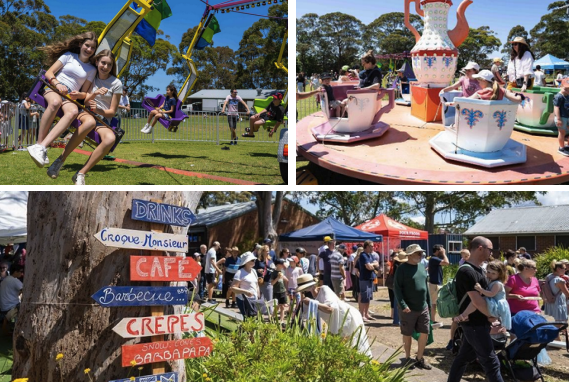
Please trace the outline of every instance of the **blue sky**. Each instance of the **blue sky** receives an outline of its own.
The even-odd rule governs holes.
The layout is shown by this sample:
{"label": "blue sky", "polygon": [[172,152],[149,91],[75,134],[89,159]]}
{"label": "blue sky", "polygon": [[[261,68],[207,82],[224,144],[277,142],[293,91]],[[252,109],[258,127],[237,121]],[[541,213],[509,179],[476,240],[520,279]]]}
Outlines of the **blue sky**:
{"label": "blue sky", "polygon": [[[84,1],[54,0],[46,0],[53,16],[72,15],[90,21],[102,21],[108,24],[127,1],[115,0],[99,0],[94,3],[88,3]],[[167,0],[173,14],[170,18],[162,21],[160,29],[164,31],[164,35],[169,35],[171,43],[178,47],[184,32],[198,24],[205,9],[205,4],[198,0]],[[216,34],[214,40],[216,46],[228,46],[234,50],[238,49],[243,34],[252,24],[261,18],[255,16],[233,13],[225,14],[217,13],[216,17],[221,27],[221,33]],[[165,71],[159,71],[148,80],[148,84],[157,87],[163,91],[174,77],[166,75]],[[267,16],[269,5],[247,10],[251,13]],[[213,0],[209,4],[218,4],[223,0]]]}
{"label": "blue sky", "polygon": [[[469,6],[466,12],[466,16],[471,28],[477,28],[481,26],[488,26],[495,32],[500,40],[504,44],[511,29],[518,24],[524,26],[528,32],[538,23],[543,15],[548,13],[547,8],[554,0],[509,0],[505,1],[495,0],[474,0],[474,3]],[[334,0],[306,0],[297,2],[297,17],[310,13],[321,15],[334,12],[340,12],[355,16],[365,24],[369,24],[383,14],[393,12],[404,12],[404,0],[379,0],[372,3],[361,0],[346,1]],[[456,24],[456,11],[462,0],[454,0],[449,16],[449,29],[453,29]],[[413,2],[410,11],[415,14]]]}

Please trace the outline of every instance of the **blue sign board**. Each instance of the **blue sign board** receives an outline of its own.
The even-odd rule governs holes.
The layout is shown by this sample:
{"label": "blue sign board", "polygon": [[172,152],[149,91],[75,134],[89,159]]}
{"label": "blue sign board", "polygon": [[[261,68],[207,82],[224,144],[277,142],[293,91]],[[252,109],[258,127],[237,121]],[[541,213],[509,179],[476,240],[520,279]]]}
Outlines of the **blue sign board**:
{"label": "blue sign board", "polygon": [[139,286],[113,287],[109,286],[101,289],[91,296],[98,304],[104,307],[133,306],[170,305],[186,305],[188,301],[188,289],[184,287],[149,287]]}
{"label": "blue sign board", "polygon": [[[137,382],[178,382],[178,377],[176,373],[170,372],[172,373],[167,373],[155,375],[143,376],[135,377],[134,381]],[[132,382],[131,378],[126,378],[128,379],[113,380],[108,382]]]}
{"label": "blue sign board", "polygon": [[190,225],[195,221],[196,217],[189,208],[167,204],[157,203],[145,200],[133,199],[132,202],[132,209],[131,218],[134,220],[144,221],[186,227]]}

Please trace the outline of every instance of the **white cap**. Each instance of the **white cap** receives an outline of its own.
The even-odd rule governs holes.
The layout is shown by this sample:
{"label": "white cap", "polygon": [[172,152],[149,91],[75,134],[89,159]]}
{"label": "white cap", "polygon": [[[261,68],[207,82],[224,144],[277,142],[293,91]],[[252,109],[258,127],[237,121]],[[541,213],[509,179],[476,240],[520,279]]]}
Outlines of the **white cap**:
{"label": "white cap", "polygon": [[472,78],[481,78],[491,83],[494,79],[494,76],[492,72],[488,70],[483,70],[478,73],[473,75]]}
{"label": "white cap", "polygon": [[478,71],[480,70],[480,66],[476,63],[471,61],[472,62],[468,62],[466,66],[462,69],[465,70],[474,69]]}

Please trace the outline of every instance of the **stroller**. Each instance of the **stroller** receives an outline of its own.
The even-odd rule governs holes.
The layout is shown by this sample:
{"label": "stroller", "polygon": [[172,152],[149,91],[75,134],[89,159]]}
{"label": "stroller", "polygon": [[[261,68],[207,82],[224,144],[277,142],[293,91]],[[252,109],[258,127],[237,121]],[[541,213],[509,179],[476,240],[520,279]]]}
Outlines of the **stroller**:
{"label": "stroller", "polygon": [[[530,311],[521,311],[512,318],[512,332],[516,337],[511,343],[498,353],[501,364],[506,367],[507,371],[515,382],[522,381],[534,381],[538,379],[544,382],[543,376],[537,362],[538,355],[548,344],[556,339],[560,332],[567,330],[568,324],[563,322],[549,322],[542,316]],[[521,366],[515,361],[531,361],[531,364],[526,364]],[[566,347],[569,351],[569,340],[566,333]]]}

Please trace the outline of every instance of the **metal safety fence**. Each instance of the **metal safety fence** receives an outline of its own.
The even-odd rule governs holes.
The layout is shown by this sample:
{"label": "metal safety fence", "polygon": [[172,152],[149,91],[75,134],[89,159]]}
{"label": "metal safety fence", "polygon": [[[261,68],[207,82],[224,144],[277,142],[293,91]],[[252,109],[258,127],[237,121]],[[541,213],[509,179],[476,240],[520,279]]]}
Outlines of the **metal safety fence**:
{"label": "metal safety fence", "polygon": [[[150,134],[140,132],[147,122],[149,112],[145,109],[132,109],[128,112],[117,114],[119,125],[125,132],[122,142],[147,142],[151,143],[164,141],[175,142],[209,142],[218,144],[232,142],[232,136],[227,116],[218,112],[209,112],[195,111],[187,112],[188,118],[181,122],[176,132],[170,132],[158,122]],[[9,102],[0,105],[0,151],[6,149],[16,149],[23,150],[37,141],[40,122],[43,115],[43,109],[34,104],[29,110],[21,108],[19,105]],[[269,138],[269,132],[262,127],[254,134],[255,138],[245,138],[241,136],[249,126],[249,115],[245,113],[240,113],[236,125],[235,132],[239,144],[251,142],[258,143],[278,143],[279,139],[278,131]],[[286,127],[282,124],[279,130]]]}

